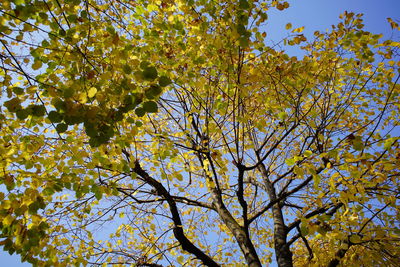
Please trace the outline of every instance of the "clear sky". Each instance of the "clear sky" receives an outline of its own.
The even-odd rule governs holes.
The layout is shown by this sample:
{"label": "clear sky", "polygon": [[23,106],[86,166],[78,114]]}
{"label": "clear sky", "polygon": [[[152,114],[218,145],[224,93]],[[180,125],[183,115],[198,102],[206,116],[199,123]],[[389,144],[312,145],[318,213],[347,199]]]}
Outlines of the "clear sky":
{"label": "clear sky", "polygon": [[365,30],[369,31],[376,34],[384,34],[384,37],[390,38],[392,31],[387,19],[389,17],[400,23],[400,0],[310,0],[287,0],[290,4],[290,8],[283,11],[275,10],[269,14],[269,18],[267,28],[267,41],[279,41],[288,34],[284,27],[288,22],[292,23],[294,28],[305,26],[303,33],[311,41],[315,30],[322,32],[331,28],[331,25],[335,25],[340,22],[339,15],[345,11],[364,14],[363,18],[364,20]]}
{"label": "clear sky", "polygon": [[[267,39],[277,41],[287,34],[283,32],[284,26],[289,22],[293,23],[293,27],[298,27],[305,26],[305,33],[308,38],[315,30],[323,31],[331,27],[330,26],[339,22],[339,15],[345,11],[345,10],[364,14],[364,19],[365,29],[374,33],[382,33],[386,38],[390,38],[391,33],[391,29],[385,18],[392,17],[395,21],[400,22],[400,0],[322,0],[289,0],[291,7],[284,11],[275,11],[269,14],[269,20],[267,28]],[[20,262],[19,256],[11,256],[0,248],[0,266],[9,267],[27,267],[32,265]],[[272,263],[271,267],[276,265]]]}

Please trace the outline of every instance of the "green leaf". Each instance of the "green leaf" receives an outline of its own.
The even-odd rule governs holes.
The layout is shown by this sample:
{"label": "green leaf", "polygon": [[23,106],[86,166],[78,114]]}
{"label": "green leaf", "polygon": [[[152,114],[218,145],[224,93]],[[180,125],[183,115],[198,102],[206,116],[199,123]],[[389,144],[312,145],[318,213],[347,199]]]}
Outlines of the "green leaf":
{"label": "green leaf", "polygon": [[144,108],[145,112],[150,113],[154,113],[158,111],[158,107],[156,102],[152,101],[148,101],[143,103],[143,110]]}
{"label": "green leaf", "polygon": [[155,67],[146,67],[145,69],[144,67],[143,73],[142,71],[143,77],[146,81],[147,80],[151,81],[157,78],[158,74],[158,73]]}
{"label": "green leaf", "polygon": [[123,112],[120,110],[116,111],[113,115],[112,118],[114,122],[118,122],[123,120],[124,116]]}
{"label": "green leaf", "polygon": [[97,200],[101,200],[102,196],[101,188],[98,185],[94,184],[93,184],[91,188],[91,192],[94,193],[95,196]]}
{"label": "green leaf", "polygon": [[53,99],[53,103],[54,107],[58,110],[56,111],[65,112],[66,110],[66,103],[62,100],[58,98],[57,97],[54,101]]}
{"label": "green leaf", "polygon": [[24,89],[20,87],[13,87],[12,91],[13,89],[13,91],[16,95],[20,95],[24,94]]}
{"label": "green leaf", "polygon": [[56,111],[50,111],[48,115],[49,120],[53,123],[57,123],[62,121],[62,117],[63,118],[61,114]]}
{"label": "green leaf", "polygon": [[165,76],[161,76],[160,78],[159,76],[159,84],[162,88],[163,87],[170,85],[172,82],[169,78]]}
{"label": "green leaf", "polygon": [[20,99],[16,97],[17,98],[10,99],[12,100],[6,101],[4,102],[4,106],[11,112],[16,112],[18,110],[22,109],[21,104],[21,103]]}
{"label": "green leaf", "polygon": [[28,209],[30,214],[36,214],[39,209],[39,203],[35,201],[36,202],[34,202],[30,204]]}
{"label": "green leaf", "polygon": [[249,39],[246,37],[243,37],[239,38],[239,43],[241,47],[245,48],[249,46]]}
{"label": "green leaf", "polygon": [[97,147],[101,145],[101,143],[99,139],[95,137],[91,137],[89,140],[89,145],[92,147]]}
{"label": "green leaf", "polygon": [[140,63],[140,67],[141,69],[145,69],[149,67],[150,63],[147,61],[143,61]]}
{"label": "green leaf", "polygon": [[160,86],[156,85],[153,85],[149,87],[145,92],[146,97],[149,99],[153,99],[161,94],[162,90]]}
{"label": "green leaf", "polygon": [[129,65],[125,64],[124,66],[123,64],[122,70],[123,70],[125,74],[131,74],[132,73],[132,69]]}
{"label": "green leaf", "polygon": [[75,116],[66,115],[64,118],[64,120],[65,124],[70,125],[78,124],[78,123],[82,122],[83,117]]}
{"label": "green leaf", "polygon": [[70,98],[74,95],[75,91],[72,87],[68,87],[64,89],[63,92],[63,96],[66,98]]}
{"label": "green leaf", "polygon": [[246,30],[245,26],[243,24],[239,24],[238,26],[237,24],[237,32],[241,35],[245,35],[247,31]]}
{"label": "green leaf", "polygon": [[44,116],[46,112],[46,108],[42,105],[30,105],[28,108],[32,110],[32,115],[35,116],[40,117]]}
{"label": "green leaf", "polygon": [[100,127],[99,126],[99,131],[101,132],[100,136],[103,135],[105,136],[103,137],[107,137],[107,140],[114,135],[114,131],[112,126],[108,125],[105,124]]}
{"label": "green leaf", "polygon": [[144,108],[138,107],[140,108],[135,109],[135,114],[139,117],[141,117],[145,115],[146,111],[145,112]]}
{"label": "green leaf", "polygon": [[111,34],[115,34],[115,28],[111,26],[107,26],[106,29],[107,32]]}
{"label": "green leaf", "polygon": [[246,10],[250,8],[250,6],[247,0],[240,0],[239,3],[239,8],[242,9]]}
{"label": "green leaf", "polygon": [[21,109],[17,111],[16,114],[17,118],[21,120],[23,120],[27,118],[30,114],[30,110],[25,109]]}
{"label": "green leaf", "polygon": [[59,35],[63,37],[66,36],[66,31],[64,29],[60,29],[58,32]]}
{"label": "green leaf", "polygon": [[57,125],[56,128],[56,129],[58,133],[62,133],[66,131],[68,127],[67,124],[63,123],[61,123]]}
{"label": "green leaf", "polygon": [[136,80],[140,81],[144,80],[144,76],[142,71],[135,71],[133,74]]}
{"label": "green leaf", "polygon": [[86,121],[85,121],[84,125],[86,134],[90,137],[96,137],[98,135],[98,131],[97,130],[93,124]]}

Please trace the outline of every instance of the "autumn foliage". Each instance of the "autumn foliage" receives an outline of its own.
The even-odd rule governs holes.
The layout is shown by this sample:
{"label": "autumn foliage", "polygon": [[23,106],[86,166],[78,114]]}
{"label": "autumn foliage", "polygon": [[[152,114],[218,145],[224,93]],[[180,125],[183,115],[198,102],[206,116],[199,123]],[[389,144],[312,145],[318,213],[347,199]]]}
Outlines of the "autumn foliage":
{"label": "autumn foliage", "polygon": [[[284,10],[290,6],[286,1],[237,0],[231,1],[173,0],[13,0],[0,2],[0,81],[1,85],[0,136],[0,243],[7,252],[20,254],[22,260],[41,266],[104,265],[163,266],[265,266],[274,261],[280,266],[395,266],[400,260],[399,204],[400,194],[399,116],[400,112],[399,59],[400,42],[363,30],[362,15],[344,12],[340,23],[326,32],[315,32],[313,37],[304,36],[302,27],[293,29],[291,23],[286,24],[287,38],[272,46],[264,31],[270,9]],[[388,18],[395,37],[399,29],[397,22]],[[298,48],[297,56],[284,52],[290,46]]]}

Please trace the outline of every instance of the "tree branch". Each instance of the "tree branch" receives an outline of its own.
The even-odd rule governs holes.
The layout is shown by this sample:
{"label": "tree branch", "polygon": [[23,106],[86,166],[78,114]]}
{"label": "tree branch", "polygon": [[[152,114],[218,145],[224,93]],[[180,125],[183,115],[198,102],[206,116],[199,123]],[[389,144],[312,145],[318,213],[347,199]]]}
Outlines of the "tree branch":
{"label": "tree branch", "polygon": [[155,188],[157,194],[164,197],[169,205],[170,210],[174,226],[173,232],[175,237],[179,242],[182,248],[186,251],[196,256],[200,260],[207,266],[221,266],[214,261],[211,257],[207,255],[191,242],[186,236],[183,230],[183,226],[177,206],[175,201],[173,198],[162,184],[153,178],[144,170],[143,170],[138,161],[135,161],[135,165],[133,171],[140,176],[150,185]]}

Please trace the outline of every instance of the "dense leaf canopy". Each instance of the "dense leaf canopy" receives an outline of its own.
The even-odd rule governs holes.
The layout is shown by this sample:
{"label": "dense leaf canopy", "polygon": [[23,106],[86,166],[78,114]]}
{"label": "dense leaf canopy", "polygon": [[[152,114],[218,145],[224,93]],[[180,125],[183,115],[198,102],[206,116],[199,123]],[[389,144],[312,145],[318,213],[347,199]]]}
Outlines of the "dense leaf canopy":
{"label": "dense leaf canopy", "polygon": [[[302,29],[286,25],[287,37],[274,45],[268,45],[264,31],[270,9],[284,10],[290,6],[286,1],[254,0],[215,1],[195,0],[67,0],[12,0],[0,2],[0,77],[2,106],[0,112],[0,244],[11,253],[18,253],[22,260],[41,266],[101,265],[168,266],[221,266],[262,266],[276,260],[280,266],[394,266],[400,261],[400,171],[399,116],[400,112],[399,59],[400,42],[363,30],[362,15],[346,12],[341,17],[342,21],[327,32],[315,32],[311,40],[302,34]],[[297,56],[287,54],[284,49],[290,46],[299,48]],[[393,20],[388,20],[396,37],[400,26]]]}

